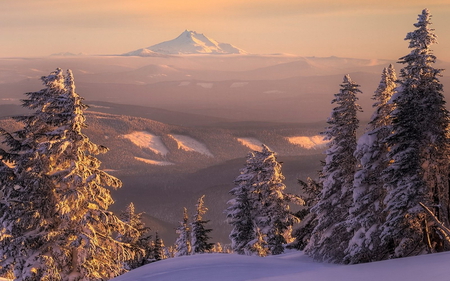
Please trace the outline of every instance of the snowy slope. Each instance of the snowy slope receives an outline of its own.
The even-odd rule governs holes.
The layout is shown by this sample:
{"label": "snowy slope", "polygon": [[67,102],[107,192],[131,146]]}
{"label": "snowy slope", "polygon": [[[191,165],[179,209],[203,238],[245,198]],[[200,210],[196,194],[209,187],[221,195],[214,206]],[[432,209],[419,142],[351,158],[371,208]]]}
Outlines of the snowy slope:
{"label": "snowy slope", "polygon": [[131,142],[140,147],[147,148],[154,152],[154,153],[162,155],[166,155],[169,151],[162,141],[160,136],[156,136],[148,132],[144,131],[136,131],[126,135],[123,135],[123,137],[129,139]]}
{"label": "snowy slope", "polygon": [[214,156],[206,146],[205,144],[200,142],[196,140],[191,137],[183,135],[171,134],[173,135],[168,135],[171,137],[177,142],[178,148],[186,151],[190,151],[197,152],[204,155],[211,157],[215,157]]}
{"label": "snowy slope", "polygon": [[308,149],[323,149],[329,141],[324,140],[324,137],[320,135],[315,135],[317,136],[301,136],[289,137],[285,138],[291,143],[302,147]]}
{"label": "snowy slope", "polygon": [[112,280],[117,281],[142,281],[147,280],[170,281],[176,280],[183,281],[242,281],[246,280],[261,281],[377,281],[423,281],[427,280],[440,281],[450,281],[450,253],[443,253],[364,264],[356,265],[338,265],[315,262],[301,252],[294,251],[278,256],[271,256],[263,258],[251,256],[243,256],[232,254],[206,254],[175,258],[165,260],[150,264],[127,273]]}
{"label": "snowy slope", "polygon": [[228,43],[222,43],[208,37],[203,34],[188,30],[186,30],[175,39],[167,41],[145,48],[123,54],[129,56],[156,56],[156,54],[164,54],[168,55],[173,54],[242,54],[247,54],[247,52]]}
{"label": "snowy slope", "polygon": [[243,145],[249,148],[254,151],[261,151],[263,143],[259,140],[255,138],[248,137],[238,138],[236,139]]}

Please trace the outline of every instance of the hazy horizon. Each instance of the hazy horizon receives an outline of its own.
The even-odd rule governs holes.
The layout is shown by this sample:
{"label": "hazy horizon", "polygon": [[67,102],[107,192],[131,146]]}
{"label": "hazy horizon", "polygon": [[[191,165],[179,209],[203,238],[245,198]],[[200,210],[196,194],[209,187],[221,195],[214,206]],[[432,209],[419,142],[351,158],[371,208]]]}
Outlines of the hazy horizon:
{"label": "hazy horizon", "polygon": [[182,1],[172,0],[161,2],[137,0],[131,1],[112,0],[106,1],[69,0],[62,2],[54,0],[23,0],[19,1],[2,1],[2,8],[0,12],[0,33],[3,41],[0,47],[0,57],[39,57],[61,52],[82,53],[93,55],[120,54],[146,47],[175,38],[185,30],[194,30],[221,42],[230,43],[250,53],[257,54],[288,53],[303,56],[327,57],[331,56],[376,59],[396,59],[408,53],[408,43],[403,40],[407,32],[414,30],[413,25],[422,9],[428,8],[433,16],[433,26],[438,36],[439,44],[432,47],[437,58],[449,62],[450,30],[450,2],[443,0],[429,0],[426,4],[421,1],[358,1],[354,0],[336,1],[327,0],[309,1],[304,0],[258,1],[213,0],[206,3],[199,0]]}

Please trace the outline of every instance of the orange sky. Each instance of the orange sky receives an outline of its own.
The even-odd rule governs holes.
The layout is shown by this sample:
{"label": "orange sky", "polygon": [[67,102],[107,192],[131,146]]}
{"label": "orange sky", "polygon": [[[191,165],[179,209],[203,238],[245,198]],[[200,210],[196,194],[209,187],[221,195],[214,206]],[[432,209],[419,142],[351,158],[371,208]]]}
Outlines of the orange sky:
{"label": "orange sky", "polygon": [[45,56],[53,53],[66,52],[96,54],[118,54],[149,46],[163,41],[173,39],[186,29],[195,30],[219,41],[233,44],[251,53],[289,53],[305,56],[330,56],[395,59],[408,53],[407,42],[402,41],[406,34],[415,28],[411,25],[416,22],[417,16],[425,6],[430,9],[440,44],[433,47],[438,58],[450,61],[450,0],[429,0],[425,1],[411,0],[255,0],[159,0],[0,0],[0,57],[19,56]]}

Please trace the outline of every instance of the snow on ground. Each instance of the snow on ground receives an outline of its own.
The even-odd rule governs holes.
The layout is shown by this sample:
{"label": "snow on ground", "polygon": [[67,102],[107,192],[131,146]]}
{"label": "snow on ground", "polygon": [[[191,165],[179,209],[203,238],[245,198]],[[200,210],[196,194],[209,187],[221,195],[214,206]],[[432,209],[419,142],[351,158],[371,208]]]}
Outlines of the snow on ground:
{"label": "snow on ground", "polygon": [[134,157],[136,160],[141,161],[148,164],[162,166],[174,165],[174,163],[167,161],[159,161],[143,158],[138,157]]}
{"label": "snow on ground", "polygon": [[111,280],[116,281],[145,281],[149,280],[166,281],[244,281],[248,280],[257,281],[381,281],[423,281],[427,280],[440,281],[450,281],[450,252],[428,255],[355,265],[339,265],[316,262],[301,252],[293,251],[282,255],[265,257],[245,256],[234,254],[204,254],[167,259],[146,265]]}
{"label": "snow on ground", "polygon": [[230,88],[234,88],[243,87],[249,84],[249,82],[235,82],[231,84],[230,87]]}
{"label": "snow on ground", "polygon": [[191,137],[184,135],[178,135],[174,134],[172,135],[168,135],[170,136],[177,142],[178,148],[178,149],[182,149],[186,151],[193,151],[210,157],[214,157],[214,156],[209,150],[206,146],[206,145],[196,140]]}
{"label": "snow on ground", "polygon": [[325,145],[329,142],[322,139],[325,137],[318,135],[314,136],[303,136],[287,137],[286,139],[292,144],[298,145],[307,149],[316,149],[325,147]]}
{"label": "snow on ground", "polygon": [[162,141],[160,136],[156,136],[148,132],[144,131],[136,131],[126,135],[123,135],[123,137],[128,139],[133,143],[138,146],[143,148],[147,148],[154,152],[154,153],[163,155],[163,156],[167,155],[169,151]]}
{"label": "snow on ground", "polygon": [[278,90],[269,90],[262,93],[269,94],[281,94],[285,92]]}
{"label": "snow on ground", "polygon": [[214,84],[212,83],[197,83],[195,84],[204,88],[208,88],[208,89],[212,88]]}
{"label": "snow on ground", "polygon": [[255,151],[261,151],[262,149],[262,145],[263,143],[259,140],[255,138],[247,137],[249,138],[237,138],[237,139],[242,145],[246,146],[252,150]]}
{"label": "snow on ground", "polygon": [[186,86],[190,85],[191,82],[189,81],[183,81],[181,82],[180,82],[179,86]]}

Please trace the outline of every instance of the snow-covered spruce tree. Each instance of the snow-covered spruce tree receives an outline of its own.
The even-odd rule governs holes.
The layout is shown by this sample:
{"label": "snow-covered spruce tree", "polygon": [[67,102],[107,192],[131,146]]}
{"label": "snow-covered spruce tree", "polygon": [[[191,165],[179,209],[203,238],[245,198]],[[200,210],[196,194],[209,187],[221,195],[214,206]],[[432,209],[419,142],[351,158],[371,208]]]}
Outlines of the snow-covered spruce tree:
{"label": "snow-covered spruce tree", "polygon": [[240,174],[234,181],[235,186],[230,190],[230,194],[235,197],[227,202],[230,206],[225,210],[227,221],[233,228],[229,236],[232,250],[237,253],[243,255],[252,255],[253,252],[249,248],[248,244],[257,237],[254,231],[254,210],[253,206],[255,205],[255,189],[252,180],[255,176],[256,166],[254,152],[250,152],[247,157],[246,166],[240,170]]}
{"label": "snow-covered spruce tree", "polygon": [[157,261],[168,258],[163,240],[160,238],[158,232],[157,233],[156,231],[155,236],[153,251],[153,257],[155,261]]}
{"label": "snow-covered spruce tree", "polygon": [[196,212],[193,217],[193,221],[190,225],[191,227],[191,243],[192,251],[191,249],[192,254],[209,252],[213,249],[214,243],[207,242],[210,238],[208,234],[213,230],[205,227],[205,225],[210,221],[203,220],[203,217],[208,209],[204,206],[204,200],[205,194],[198,199],[196,206]]}
{"label": "snow-covered spruce tree", "polygon": [[299,211],[295,214],[300,220],[298,228],[293,231],[293,236],[295,237],[295,241],[288,245],[289,248],[293,248],[299,250],[303,250],[306,246],[310,240],[311,234],[317,224],[316,213],[311,212],[311,208],[317,203],[322,189],[322,184],[319,180],[314,180],[308,177],[306,181],[298,180],[303,190],[304,195],[300,197],[305,201],[305,208]]}
{"label": "snow-covered spruce tree", "polygon": [[253,230],[254,221],[253,218],[253,209],[254,201],[252,184],[248,181],[253,177],[249,173],[251,169],[251,161],[254,157],[254,153],[249,153],[247,160],[247,166],[241,170],[241,174],[234,180],[235,186],[230,190],[230,194],[235,197],[227,202],[230,206],[225,211],[227,217],[227,221],[233,228],[229,236],[231,241],[231,247],[233,251],[241,255],[251,255],[252,253],[248,251],[248,243],[253,240],[256,236]]}
{"label": "snow-covered spruce tree", "polygon": [[5,144],[9,147],[9,151],[2,151],[2,159],[9,162],[9,165],[2,165],[0,184],[4,196],[0,206],[2,227],[0,239],[1,239],[0,261],[2,269],[12,268],[17,280],[57,280],[61,277],[54,257],[48,254],[53,244],[53,237],[57,234],[58,222],[55,217],[57,200],[53,191],[55,187],[48,174],[50,170],[48,159],[41,157],[39,149],[42,141],[49,141],[47,134],[53,130],[53,125],[48,123],[52,118],[53,112],[45,107],[55,98],[65,92],[63,73],[59,70],[46,77],[42,77],[45,88],[38,92],[27,93],[29,99],[23,101],[23,106],[36,111],[32,115],[14,117],[24,124],[24,128],[12,134],[2,130]]}
{"label": "snow-covered spruce tree", "polygon": [[390,251],[391,257],[402,257],[448,249],[443,240],[430,225],[426,218],[425,210],[420,207],[419,202],[432,207],[438,219],[448,226],[449,217],[448,159],[449,153],[449,114],[445,107],[445,103],[443,95],[443,87],[438,78],[442,70],[433,68],[436,58],[432,53],[430,46],[437,42],[434,30],[430,28],[431,22],[431,16],[428,10],[424,9],[418,18],[418,22],[414,26],[418,29],[407,34],[405,40],[410,40],[409,47],[413,50],[407,55],[399,59],[405,66],[400,70],[399,88],[393,99],[395,109],[392,113],[392,134],[386,139],[390,149],[388,156],[391,160],[391,164],[385,171],[387,194],[385,201],[387,217],[382,227],[382,242]]}
{"label": "snow-covered spruce tree", "polygon": [[353,204],[350,210],[350,215],[347,221],[349,231],[353,233],[353,237],[350,241],[346,252],[345,263],[358,263],[375,261],[387,258],[386,248],[380,246],[381,225],[384,223],[386,215],[384,211],[384,205],[383,201],[386,194],[382,178],[382,174],[389,164],[389,158],[387,157],[388,147],[384,141],[391,133],[391,114],[394,105],[390,100],[395,91],[397,78],[392,63],[388,68],[384,68],[379,85],[374,94],[373,98],[375,102],[373,106],[375,110],[365,132],[358,141],[356,151],[354,154],[360,164],[360,169],[355,173],[353,195]]}
{"label": "snow-covered spruce tree", "polygon": [[333,110],[330,117],[327,121],[329,125],[324,133],[326,139],[330,140],[326,154],[325,164],[322,170],[322,180],[323,188],[318,202],[310,211],[316,214],[317,224],[312,233],[311,238],[305,250],[308,254],[316,260],[339,263],[343,262],[344,252],[352,235],[346,229],[346,221],[349,209],[352,203],[353,189],[353,179],[356,167],[356,159],[353,154],[356,148],[356,133],[359,123],[356,112],[361,111],[361,107],[356,103],[357,99],[357,94],[361,92],[358,85],[352,81],[349,75],[346,75],[341,86],[340,92],[336,94],[332,102],[338,104]]}
{"label": "snow-covered spruce tree", "polygon": [[134,204],[130,203],[127,207],[126,210],[121,213],[120,219],[130,227],[122,234],[118,234],[118,240],[129,245],[130,250],[132,255],[129,260],[124,261],[124,266],[126,270],[131,270],[146,264],[149,263],[149,258],[152,254],[153,249],[151,247],[151,236],[149,233],[150,228],[145,226],[145,225],[142,221],[142,217],[143,213],[136,213]]}
{"label": "snow-covered spruce tree", "polygon": [[304,204],[303,200],[299,197],[295,195],[284,192],[286,187],[283,182],[284,178],[281,169],[281,163],[277,161],[275,152],[271,151],[267,146],[263,144],[261,152],[255,153],[259,166],[257,172],[256,187],[255,191],[258,199],[255,210],[255,222],[261,233],[265,237],[268,248],[268,253],[274,255],[280,254],[284,252],[284,244],[291,240],[292,227],[294,223],[299,222],[299,219],[291,213],[289,203]]}
{"label": "snow-covered spruce tree", "polygon": [[176,250],[175,256],[177,257],[189,255],[191,254],[190,234],[190,230],[188,220],[188,215],[187,210],[188,209],[184,208],[183,216],[183,220],[179,222],[181,223],[180,224],[176,230],[178,237],[175,243],[175,252]]}
{"label": "snow-covered spruce tree", "polygon": [[32,115],[14,117],[24,124],[24,128],[12,134],[2,131],[10,150],[2,153],[2,158],[12,163],[13,167],[8,173],[10,179],[1,178],[2,191],[5,195],[1,205],[1,220],[4,227],[0,239],[1,250],[0,255],[2,268],[13,267],[16,280],[94,280],[107,279],[118,275],[123,271],[120,261],[125,259],[127,252],[123,244],[112,238],[111,232],[122,232],[126,226],[112,213],[106,210],[113,201],[108,190],[102,186],[120,187],[122,182],[99,169],[100,163],[94,155],[108,151],[105,147],[93,144],[80,130],[86,126],[83,111],[86,107],[75,91],[73,76],[69,70],[65,77],[60,68],[42,79],[46,88],[38,92],[27,93],[29,98],[23,101],[23,106],[35,111]]}
{"label": "snow-covered spruce tree", "polygon": [[259,235],[263,238],[264,242],[260,245],[266,245],[267,251],[258,251],[259,253],[266,252],[269,254],[281,254],[284,250],[283,246],[291,236],[292,226],[299,219],[290,213],[289,203],[295,203],[300,204],[304,202],[297,196],[283,192],[286,186],[281,182],[285,179],[281,172],[281,164],[276,160],[275,153],[263,144],[261,152],[255,151],[249,154],[247,160],[246,167],[240,170],[241,174],[235,179],[235,187],[229,192],[236,197],[228,202],[231,206],[226,210],[228,221],[233,227],[230,237],[234,251],[240,254],[254,254],[256,248],[252,245],[259,241]]}

